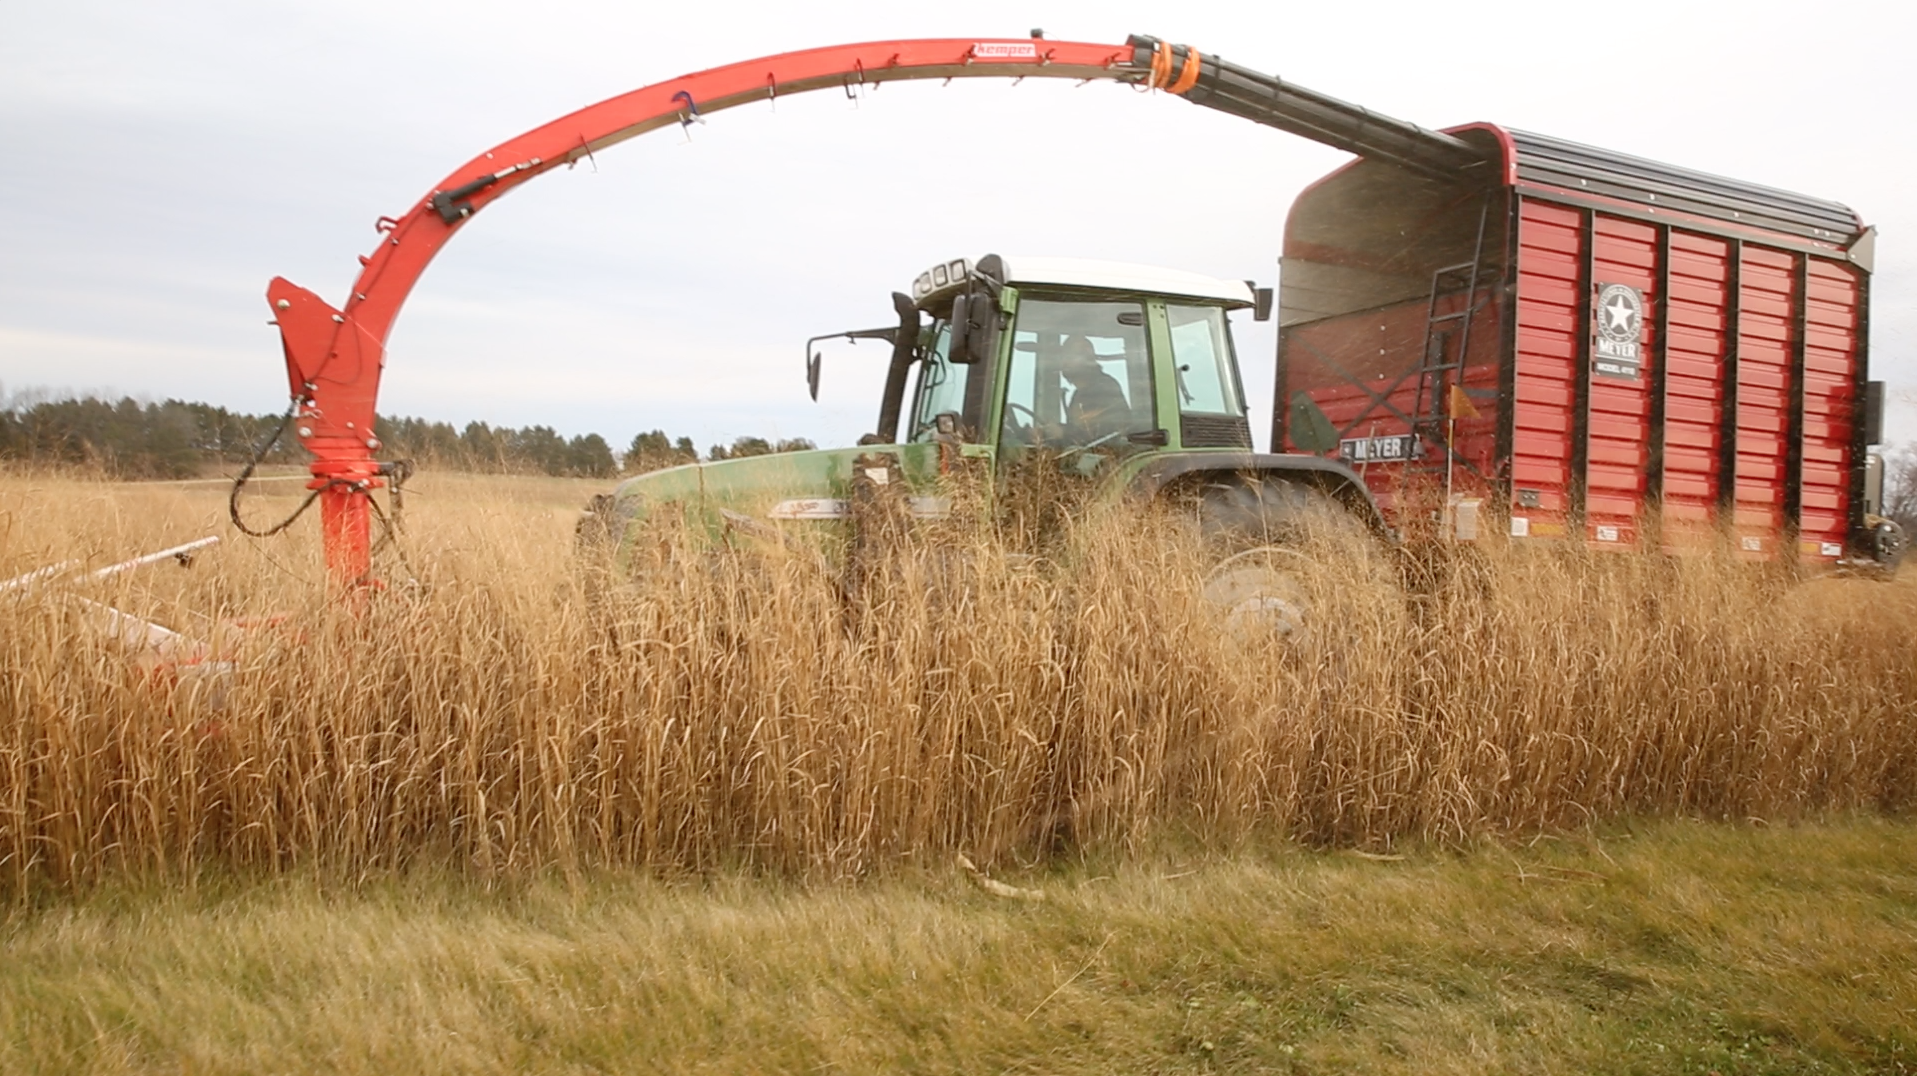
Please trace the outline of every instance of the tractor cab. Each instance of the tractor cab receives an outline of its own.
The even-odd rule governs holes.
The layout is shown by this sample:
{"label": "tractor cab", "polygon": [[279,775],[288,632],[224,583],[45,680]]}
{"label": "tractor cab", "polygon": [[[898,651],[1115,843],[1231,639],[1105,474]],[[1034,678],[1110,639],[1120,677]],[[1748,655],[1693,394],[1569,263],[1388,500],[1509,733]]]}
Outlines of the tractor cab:
{"label": "tractor cab", "polygon": [[988,257],[946,261],[917,276],[909,293],[893,294],[895,325],[819,336],[806,342],[806,376],[816,400],[822,360],[814,345],[828,339],[884,340],[892,350],[876,428],[855,446],[696,463],[633,477],[593,508],[593,526],[616,536],[658,505],[688,504],[717,531],[736,531],[752,520],[849,520],[859,476],[894,473],[914,496],[914,512],[941,512],[937,486],[957,456],[1000,469],[1041,466],[1100,487],[1159,483],[1207,468],[1236,471],[1256,467],[1244,394],[1227,318],[1234,311],[1250,309],[1261,319],[1269,315],[1271,292],[1245,283],[1141,265],[1067,258]]}
{"label": "tractor cab", "polygon": [[[983,447],[1009,462],[1034,449],[1050,449],[1088,473],[1098,464],[1156,449],[1252,447],[1246,407],[1227,315],[1242,308],[1268,315],[1270,293],[1241,282],[1146,266],[1083,259],[985,256],[975,264],[963,258],[939,264],[914,280],[909,305],[894,297],[904,319],[898,333],[918,340],[913,349],[896,348],[876,440],[909,444],[945,438]],[[907,379],[899,375],[901,365],[917,366],[909,402],[902,398]],[[903,429],[893,426],[893,415],[903,415]]]}

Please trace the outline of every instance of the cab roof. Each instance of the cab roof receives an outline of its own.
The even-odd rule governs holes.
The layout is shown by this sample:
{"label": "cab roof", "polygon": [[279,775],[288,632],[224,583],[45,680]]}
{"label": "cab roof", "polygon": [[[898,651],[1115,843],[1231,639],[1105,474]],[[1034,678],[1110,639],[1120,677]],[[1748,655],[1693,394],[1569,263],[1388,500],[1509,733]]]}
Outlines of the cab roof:
{"label": "cab roof", "polygon": [[1133,263],[1079,258],[1018,255],[1005,256],[988,254],[973,264],[961,259],[947,262],[918,277],[913,286],[913,301],[924,309],[959,291],[971,270],[1012,286],[1046,286],[1162,295],[1175,298],[1186,298],[1235,308],[1253,306],[1253,291],[1246,281],[1226,280],[1186,271]]}

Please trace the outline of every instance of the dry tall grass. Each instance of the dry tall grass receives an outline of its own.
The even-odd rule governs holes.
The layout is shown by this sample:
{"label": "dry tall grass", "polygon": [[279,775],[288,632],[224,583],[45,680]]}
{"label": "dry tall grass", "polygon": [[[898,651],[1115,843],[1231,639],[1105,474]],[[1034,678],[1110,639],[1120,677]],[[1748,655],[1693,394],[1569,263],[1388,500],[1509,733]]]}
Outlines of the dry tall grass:
{"label": "dry tall grass", "polygon": [[[289,542],[226,545],[192,569],[131,574],[92,597],[231,646],[239,668],[230,678],[155,679],[86,629],[80,611],[56,589],[0,595],[0,882],[12,896],[131,875],[178,882],[204,870],[313,868],[350,877],[427,861],[493,872],[633,865],[670,872],[733,866],[800,874],[851,875],[962,851],[985,863],[1083,845],[1122,846],[1169,826],[1225,843],[1258,829],[1354,846],[1533,832],[1629,813],[1784,818],[1833,809],[1905,809],[1917,794],[1917,586],[1826,578],[1804,582],[1742,564],[1495,547],[1440,568],[1411,599],[1375,590],[1374,574],[1332,551],[1311,582],[1324,613],[1302,640],[1234,634],[1198,595],[1202,552],[1175,522],[1096,512],[1036,563],[979,534],[905,543],[851,602],[804,544],[718,555],[665,531],[645,547],[638,584],[590,602],[572,562],[570,524],[584,486],[427,476],[406,549],[420,587],[395,587],[358,617],[321,597],[311,525]],[[0,481],[0,577],[76,555],[98,562],[216,530],[219,493],[14,476]],[[293,611],[286,627],[233,633],[222,619]]]}

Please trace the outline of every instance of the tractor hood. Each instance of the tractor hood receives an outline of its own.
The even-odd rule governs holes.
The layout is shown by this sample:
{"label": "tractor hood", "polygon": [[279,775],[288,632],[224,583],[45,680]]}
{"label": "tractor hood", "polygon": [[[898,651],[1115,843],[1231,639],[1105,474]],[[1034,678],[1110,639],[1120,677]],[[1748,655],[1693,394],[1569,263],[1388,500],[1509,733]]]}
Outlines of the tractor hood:
{"label": "tractor hood", "polygon": [[[690,522],[701,522],[718,531],[742,516],[761,524],[775,525],[787,521],[833,521],[848,516],[847,500],[860,459],[878,455],[895,456],[910,490],[928,495],[937,473],[937,448],[928,444],[862,446],[783,453],[689,464],[639,475],[620,484],[613,493],[615,517],[627,525],[647,517],[655,505],[670,503],[684,504]],[[914,511],[927,515],[941,514],[934,497],[914,496]]]}

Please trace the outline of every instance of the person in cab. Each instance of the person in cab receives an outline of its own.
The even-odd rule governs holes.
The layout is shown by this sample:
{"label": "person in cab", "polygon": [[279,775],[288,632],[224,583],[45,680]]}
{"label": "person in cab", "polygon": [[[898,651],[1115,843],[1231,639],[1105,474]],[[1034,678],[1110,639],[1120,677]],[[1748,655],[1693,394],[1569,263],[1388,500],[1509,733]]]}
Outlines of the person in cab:
{"label": "person in cab", "polygon": [[1133,423],[1131,409],[1120,383],[1102,368],[1090,341],[1082,336],[1072,336],[1063,343],[1060,372],[1073,391],[1065,403],[1065,418],[1070,441],[1085,444],[1129,429]]}

